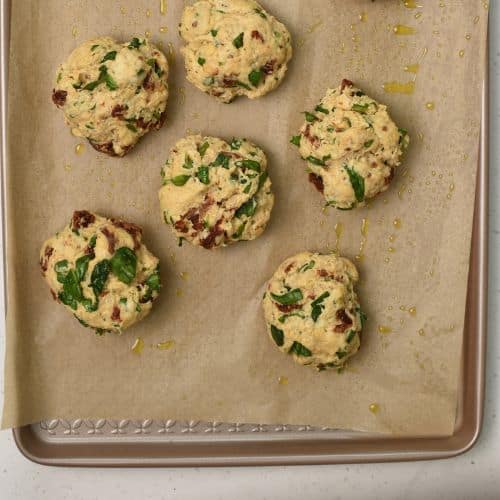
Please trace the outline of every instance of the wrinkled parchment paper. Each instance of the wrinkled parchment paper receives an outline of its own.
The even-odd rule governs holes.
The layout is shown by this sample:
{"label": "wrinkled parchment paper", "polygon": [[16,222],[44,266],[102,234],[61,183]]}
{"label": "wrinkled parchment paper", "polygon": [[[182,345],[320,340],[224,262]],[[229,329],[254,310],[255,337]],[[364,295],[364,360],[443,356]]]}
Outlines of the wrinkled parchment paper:
{"label": "wrinkled parchment paper", "polygon": [[[423,7],[409,10],[398,0],[265,0],[265,7],[285,22],[294,36],[295,54],[287,77],[280,89],[257,101],[240,99],[230,105],[221,105],[186,82],[176,28],[185,2],[168,0],[166,16],[160,14],[160,0],[49,0],[13,2],[9,108],[8,223],[8,316],[4,428],[55,417],[162,418],[316,425],[411,435],[451,435],[455,420],[480,126],[480,95],[484,71],[487,11],[482,0],[417,1]],[[74,151],[80,140],[71,136],[50,98],[56,67],[73,48],[88,38],[110,34],[123,41],[147,32],[165,48],[172,65],[168,120],[163,130],[151,134],[126,159],[107,159],[86,146],[82,155]],[[74,209],[88,209],[143,225],[147,246],[161,258],[164,289],[150,317],[122,336],[98,337],[78,324],[62,307],[55,305],[38,269],[38,253],[42,241],[66,225]],[[261,239],[212,252],[186,245],[179,249],[171,232],[162,222],[157,199],[161,169],[171,145],[189,130],[225,137],[246,136],[267,151],[277,200],[270,225]],[[339,243],[342,254],[354,259],[360,251],[362,219],[368,221],[362,260],[357,260],[362,278],[359,293],[369,319],[362,341],[362,349],[342,374],[315,371],[296,365],[273,346],[266,333],[260,303],[265,282],[283,259],[301,250],[327,251],[336,247],[336,223],[344,227]],[[337,86],[342,78],[350,78],[374,98],[387,103],[397,124],[409,130],[413,143],[391,189],[364,209],[349,212],[322,211],[322,198],[307,181],[304,165],[288,138],[303,124],[302,110],[312,110],[329,86]],[[382,87],[385,82],[416,82],[414,95],[385,93]],[[142,355],[130,351],[137,336],[146,342]],[[395,25],[414,27],[414,35],[395,35]],[[161,351],[151,346],[169,339],[175,342],[173,349]],[[420,64],[417,74],[405,71],[405,66]]]}

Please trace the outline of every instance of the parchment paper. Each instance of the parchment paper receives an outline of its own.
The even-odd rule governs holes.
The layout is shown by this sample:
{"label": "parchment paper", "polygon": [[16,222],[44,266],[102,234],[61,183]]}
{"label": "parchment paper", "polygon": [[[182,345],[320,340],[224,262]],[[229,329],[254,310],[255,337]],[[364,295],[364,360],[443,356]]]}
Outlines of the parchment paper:
{"label": "parchment paper", "polygon": [[[162,418],[316,425],[411,435],[450,435],[455,421],[480,124],[480,95],[484,71],[487,11],[482,0],[420,1],[422,8],[406,9],[400,1],[338,0],[264,0],[265,7],[286,23],[294,37],[295,53],[287,78],[278,90],[257,101],[242,99],[225,106],[196,90],[185,79],[176,28],[185,2],[169,0],[166,15],[160,15],[160,0],[44,0],[12,1],[12,37],[9,104],[8,227],[8,315],[4,428],[50,418]],[[74,153],[79,140],[72,137],[50,98],[56,67],[73,48],[88,38],[110,34],[123,41],[147,32],[169,52],[168,43],[173,43],[168,120],[163,130],[149,135],[125,160],[103,157],[86,145],[82,155]],[[97,337],[54,303],[38,269],[38,253],[42,241],[67,224],[73,210],[86,208],[109,216],[119,216],[144,226],[146,245],[161,258],[164,289],[150,317],[121,336]],[[172,233],[162,222],[157,199],[161,167],[172,144],[189,130],[225,137],[245,136],[262,146],[268,154],[277,201],[270,225],[261,239],[212,252],[187,245],[178,249]],[[362,340],[362,349],[342,375],[300,367],[278,351],[267,337],[260,304],[264,284],[284,258],[302,250],[327,251],[336,247],[335,223],[343,223],[340,250],[353,260],[360,250],[362,219],[369,221],[363,259],[357,261],[362,279],[359,294],[369,318]],[[350,78],[374,98],[387,103],[397,124],[409,130],[413,142],[390,190],[365,208],[350,212],[322,211],[322,198],[307,181],[305,165],[288,139],[303,123],[302,110],[312,110],[329,86],[337,86],[342,78]],[[384,93],[383,83],[416,79],[414,95]],[[399,24],[416,28],[413,35],[397,35],[392,28]],[[137,336],[144,339],[146,349],[139,355],[130,350]],[[163,352],[150,346],[170,339],[176,345]],[[403,71],[406,65],[421,64],[417,75]],[[378,404],[378,413],[369,411],[370,404]],[[279,377],[287,377],[288,384],[278,384]]]}

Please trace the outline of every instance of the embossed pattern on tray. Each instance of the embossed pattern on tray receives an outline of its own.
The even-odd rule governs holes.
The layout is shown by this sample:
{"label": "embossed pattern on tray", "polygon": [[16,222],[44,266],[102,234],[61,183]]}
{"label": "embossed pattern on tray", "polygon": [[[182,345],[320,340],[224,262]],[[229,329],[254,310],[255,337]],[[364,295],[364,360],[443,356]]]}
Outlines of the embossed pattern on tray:
{"label": "embossed pattern on tray", "polygon": [[143,436],[141,437],[166,435],[173,436],[204,435],[246,433],[244,434],[261,433],[331,432],[336,430],[326,427],[317,427],[306,425],[290,425],[278,424],[274,425],[210,422],[191,420],[155,420],[151,419],[137,420],[124,419],[120,420],[104,419],[79,419],[74,420],[58,419],[45,420],[35,424],[37,432],[48,439],[52,437],[83,437],[87,438],[107,436]]}

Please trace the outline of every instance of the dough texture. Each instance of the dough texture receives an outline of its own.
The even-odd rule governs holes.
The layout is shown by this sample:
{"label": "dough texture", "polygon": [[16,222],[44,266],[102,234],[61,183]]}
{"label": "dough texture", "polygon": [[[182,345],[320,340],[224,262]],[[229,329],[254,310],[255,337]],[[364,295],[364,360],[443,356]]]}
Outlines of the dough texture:
{"label": "dough texture", "polygon": [[324,196],[328,205],[345,210],[365,205],[365,200],[373,197],[387,189],[394,176],[396,167],[400,165],[402,155],[409,143],[408,131],[397,127],[389,115],[386,106],[375,101],[353,85],[350,81],[344,80],[338,88],[329,90],[313,112],[305,112],[306,120],[298,136],[292,137],[292,143],[298,146],[302,158],[308,162],[309,179]]}
{"label": "dough texture", "polygon": [[357,352],[360,346],[360,335],[365,317],[361,309],[354,287],[359,279],[357,269],[350,260],[332,254],[326,255],[304,252],[289,258],[282,263],[268,283],[263,300],[263,308],[269,334],[273,342],[283,353],[290,354],[298,364],[315,366],[319,371],[330,368],[341,368],[348,359]]}
{"label": "dough texture", "polygon": [[230,144],[219,138],[196,135],[183,138],[175,144],[162,171],[163,185],[159,193],[161,210],[165,223],[171,226],[182,244],[183,240],[210,249],[243,240],[252,240],[258,237],[264,230],[270,217],[274,202],[265,154],[259,147],[244,139],[233,139]]}
{"label": "dough texture", "polygon": [[65,119],[73,135],[86,138],[95,149],[112,156],[125,156],[148,131],[161,129],[166,117],[165,113],[168,95],[168,63],[163,53],[145,39],[134,38],[128,43],[120,44],[110,37],[103,37],[88,41],[76,48],[58,70],[52,97],[54,103],[63,111]]}
{"label": "dough texture", "polygon": [[179,32],[186,44],[181,50],[184,56],[188,80],[198,88],[225,103],[229,103],[238,96],[246,96],[252,99],[260,97],[271,91],[281,83],[287,70],[287,65],[292,55],[291,37],[286,27],[267,12],[254,0],[201,0],[185,8],[179,28]]}
{"label": "dough texture", "polygon": [[160,289],[159,260],[151,254],[142,242],[142,229],[134,224],[114,219],[108,219],[87,211],[75,211],[69,225],[43,244],[40,254],[40,264],[42,273],[50,288],[54,300],[64,305],[83,325],[94,329],[100,334],[107,332],[121,333],[125,329],[144,318],[151,310],[153,301],[157,298]]}

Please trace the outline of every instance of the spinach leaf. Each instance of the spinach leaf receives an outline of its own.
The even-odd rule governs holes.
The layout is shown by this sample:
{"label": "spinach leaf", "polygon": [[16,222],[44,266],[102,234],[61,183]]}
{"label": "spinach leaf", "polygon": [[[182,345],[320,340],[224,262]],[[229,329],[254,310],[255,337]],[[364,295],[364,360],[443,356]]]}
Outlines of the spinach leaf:
{"label": "spinach leaf", "polygon": [[147,278],[145,282],[147,289],[144,299],[147,302],[151,300],[154,292],[159,292],[161,288],[161,283],[159,271],[159,265],[152,274]]}
{"label": "spinach leaf", "polygon": [[83,281],[87,272],[89,263],[94,257],[94,255],[84,255],[76,260],[76,271],[79,281]]}
{"label": "spinach leaf", "polygon": [[280,347],[283,346],[284,342],[284,332],[273,325],[271,325],[271,335],[276,344]]}
{"label": "spinach leaf", "polygon": [[316,106],[315,111],[320,112],[324,114],[329,114],[329,110],[323,107],[320,104]]}
{"label": "spinach leaf", "polygon": [[219,153],[215,160],[211,165],[216,167],[217,166],[221,166],[226,169],[229,169],[229,164],[230,158],[222,152],[220,153]]}
{"label": "spinach leaf", "polygon": [[238,49],[240,49],[244,44],[244,34],[242,31],[233,41],[233,45]]}
{"label": "spinach leaf", "polygon": [[138,132],[137,128],[132,124],[131,123],[127,123],[126,127],[133,132],[136,133]]}
{"label": "spinach leaf", "polygon": [[243,216],[252,217],[255,213],[257,206],[257,202],[254,197],[241,206],[236,210],[235,215],[237,218],[241,218]]}
{"label": "spinach leaf", "polygon": [[311,113],[306,111],[305,113],[304,111],[305,117],[307,122],[312,123],[318,120],[318,119],[315,115]]}
{"label": "spinach leaf", "polygon": [[316,261],[312,260],[310,262],[305,264],[298,269],[298,272],[304,272],[311,269],[315,266],[315,262]]}
{"label": "spinach leaf", "polygon": [[282,295],[278,295],[271,293],[273,300],[283,305],[292,305],[298,302],[303,299],[303,295],[300,289],[294,289]]}
{"label": "spinach leaf", "polygon": [[182,168],[189,169],[193,168],[193,161],[190,156],[186,154],[185,157],[185,161]]}
{"label": "spinach leaf", "polygon": [[364,147],[367,148],[371,147],[372,143],[373,145],[374,140],[368,140],[370,141],[366,141],[364,144]]}
{"label": "spinach leaf", "polygon": [[258,86],[261,81],[263,77],[263,71],[261,70],[252,70],[248,76],[248,78],[250,82],[254,87],[258,87]]}
{"label": "spinach leaf", "polygon": [[357,173],[354,169],[346,165],[343,166],[348,174],[351,184],[355,194],[356,200],[359,202],[363,202],[365,195],[365,185],[364,178]]}
{"label": "spinach leaf", "polygon": [[230,144],[230,146],[232,150],[239,150],[242,144],[242,141],[239,139],[233,138]]}
{"label": "spinach leaf", "polygon": [[325,307],[323,303],[324,300],[330,296],[330,295],[329,291],[325,292],[311,303],[312,309],[311,314],[311,318],[312,318],[315,323],[319,317],[322,313]]}
{"label": "spinach leaf", "polygon": [[208,142],[204,142],[204,143],[198,146],[198,148],[197,148],[200,155],[202,157],[204,156],[209,147],[209,143]]}
{"label": "spinach leaf", "polygon": [[177,176],[172,178],[171,180],[174,185],[179,187],[184,186],[191,177],[190,175],[179,175]]}
{"label": "spinach leaf", "polygon": [[140,42],[142,41],[135,37],[134,37],[128,46],[129,49],[139,49],[140,46],[143,45],[144,42]]}
{"label": "spinach leaf", "polygon": [[239,240],[241,237],[244,231],[247,224],[247,221],[246,221],[240,225],[237,230],[233,235],[232,238],[236,240]]}
{"label": "spinach leaf", "polygon": [[111,265],[109,260],[105,259],[96,264],[93,270],[91,275],[90,286],[93,290],[97,299],[104,289],[107,280],[111,269]]}
{"label": "spinach leaf", "polygon": [[197,61],[200,66],[202,66],[206,63],[206,59],[202,57],[199,57]]}
{"label": "spinach leaf", "polygon": [[367,103],[362,105],[360,104],[353,104],[352,106],[352,110],[359,113],[364,114],[366,114],[367,111],[369,106],[369,103]]}
{"label": "spinach leaf", "polygon": [[354,338],[356,334],[356,331],[354,330],[350,330],[346,338],[346,342],[349,343],[351,343]]}
{"label": "spinach leaf", "polygon": [[305,318],[304,314],[301,312],[295,312],[291,313],[288,313],[281,316],[278,320],[280,323],[284,323],[286,320],[287,319],[291,317],[299,317],[303,319]]}
{"label": "spinach leaf", "polygon": [[240,168],[242,167],[248,169],[255,171],[259,173],[261,172],[261,167],[259,162],[253,160],[247,159],[243,160],[241,160],[236,162],[236,166]]}
{"label": "spinach leaf", "polygon": [[258,191],[262,188],[266,181],[269,176],[268,172],[266,171],[259,176],[258,189],[257,189]]}
{"label": "spinach leaf", "polygon": [[200,166],[196,174],[196,176],[200,181],[202,183],[206,185],[208,185],[210,181],[209,180],[209,168],[206,166],[201,165],[203,166]]}
{"label": "spinach leaf", "polygon": [[95,248],[96,244],[97,235],[93,235],[89,241],[88,246],[90,248]]}
{"label": "spinach leaf", "polygon": [[134,251],[127,247],[121,247],[114,254],[110,262],[113,274],[122,282],[126,284],[131,284],[136,275],[137,263],[137,258]]}
{"label": "spinach leaf", "polygon": [[324,166],[326,165],[324,160],[317,158],[313,156],[309,156],[305,159],[309,162],[315,165],[320,166]]}
{"label": "spinach leaf", "polygon": [[296,146],[300,146],[301,136],[299,135],[297,136],[292,136],[290,143],[294,144]]}
{"label": "spinach leaf", "polygon": [[245,83],[238,80],[238,81],[235,82],[237,87],[238,86],[239,86],[246,89],[247,90],[251,90],[251,88]]}
{"label": "spinach leaf", "polygon": [[214,29],[213,29],[210,31],[212,36],[215,37],[217,36],[218,32],[218,30]]}
{"label": "spinach leaf", "polygon": [[114,60],[116,59],[117,51],[111,51],[107,53],[102,60],[101,63],[103,63],[109,60]]}
{"label": "spinach leaf", "polygon": [[294,341],[289,351],[289,353],[294,353],[299,356],[307,357],[311,357],[312,356],[312,352],[310,350],[300,343],[296,341]]}

